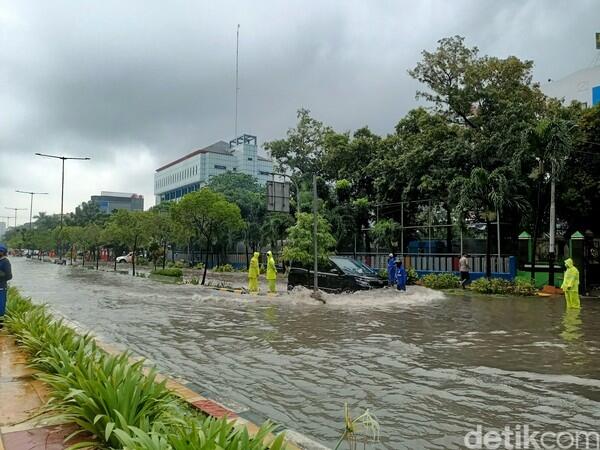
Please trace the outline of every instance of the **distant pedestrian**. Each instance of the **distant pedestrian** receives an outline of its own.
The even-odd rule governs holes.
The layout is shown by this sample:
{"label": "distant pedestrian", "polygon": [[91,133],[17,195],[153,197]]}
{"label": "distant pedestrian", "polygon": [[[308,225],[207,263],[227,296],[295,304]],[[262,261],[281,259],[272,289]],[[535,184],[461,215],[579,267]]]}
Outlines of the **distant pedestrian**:
{"label": "distant pedestrian", "polygon": [[468,254],[463,253],[459,260],[460,282],[462,288],[465,289],[470,280],[470,267],[468,261]]}
{"label": "distant pedestrian", "polygon": [[407,274],[402,264],[402,261],[399,257],[396,259],[395,266],[396,286],[398,290],[406,291]]}
{"label": "distant pedestrian", "polygon": [[393,253],[390,253],[388,259],[387,263],[388,281],[388,285],[393,287],[396,283],[396,258],[395,258]]}
{"label": "distant pedestrian", "polygon": [[276,285],[277,271],[274,258],[271,251],[267,251],[267,267],[266,276],[268,283],[269,293],[276,293]]}
{"label": "distant pedestrian", "polygon": [[260,252],[254,252],[253,256],[250,262],[250,266],[248,272],[248,277],[249,282],[248,284],[250,293],[258,293],[259,289],[259,277],[260,271],[259,262]]}
{"label": "distant pedestrian", "polygon": [[0,328],[3,327],[5,311],[6,307],[8,286],[7,282],[12,279],[12,273],[11,266],[10,262],[7,257],[8,249],[4,244],[0,244]]}

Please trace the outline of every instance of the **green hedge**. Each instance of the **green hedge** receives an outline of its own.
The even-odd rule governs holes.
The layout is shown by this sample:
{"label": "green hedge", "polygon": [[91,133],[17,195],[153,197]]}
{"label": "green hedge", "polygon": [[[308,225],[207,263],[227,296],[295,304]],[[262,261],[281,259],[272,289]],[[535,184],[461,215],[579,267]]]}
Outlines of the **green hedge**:
{"label": "green hedge", "polygon": [[183,273],[182,269],[178,268],[168,268],[164,269],[158,269],[151,272],[152,275],[158,275],[172,277],[182,277]]}
{"label": "green hedge", "polygon": [[451,289],[459,287],[459,283],[460,281],[458,277],[450,273],[432,273],[426,275],[422,277],[421,281],[424,286],[433,289]]}
{"label": "green hedge", "polygon": [[519,279],[512,281],[496,278],[486,279],[488,278],[479,278],[470,284],[471,289],[477,292],[487,294],[497,294],[523,296],[531,296],[536,294],[536,287],[530,281]]}
{"label": "green hedge", "polygon": [[145,374],[144,361],[130,362],[131,354],[111,355],[100,349],[90,335],[79,335],[60,320],[54,319],[45,306],[32,304],[11,287],[4,324],[29,356],[31,365],[43,372],[40,377],[50,388],[50,400],[43,411],[53,413],[57,420],[74,423],[95,437],[96,442],[72,445],[73,449],[86,445],[93,447],[134,450],[182,450],[186,449],[211,450],[279,450],[284,448],[284,435],[280,434],[268,447],[262,442],[274,427],[265,423],[254,437],[250,437],[245,427],[228,422],[227,418],[219,419],[205,416],[193,410],[166,388],[166,381],[157,382],[157,372],[152,368]]}
{"label": "green hedge", "polygon": [[215,267],[213,270],[215,272],[234,272],[235,269],[234,268],[231,264],[223,264],[225,265],[220,265]]}

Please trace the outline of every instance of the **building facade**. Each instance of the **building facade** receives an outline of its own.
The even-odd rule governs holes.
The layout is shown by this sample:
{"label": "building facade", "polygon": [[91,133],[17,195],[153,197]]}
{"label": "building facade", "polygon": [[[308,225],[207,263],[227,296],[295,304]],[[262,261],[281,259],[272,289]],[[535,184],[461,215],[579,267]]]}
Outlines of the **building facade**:
{"label": "building facade", "polygon": [[258,155],[257,137],[245,134],[227,143],[223,141],[219,141],[211,145],[188,154],[157,169],[154,176],[154,191],[156,198],[156,204],[165,201],[178,200],[186,194],[198,190],[207,183],[211,177],[228,172],[242,173],[254,176],[262,186],[272,177],[273,169],[272,160]]}
{"label": "building facade", "polygon": [[600,103],[600,66],[596,66],[581,70],[558,80],[549,82],[541,86],[541,90],[548,96],[566,100],[567,104],[575,100],[588,105],[586,106],[593,106]]}
{"label": "building facade", "polygon": [[123,209],[131,211],[144,211],[144,199],[143,195],[131,193],[125,193],[102,191],[100,196],[91,196],[91,201],[97,204],[102,213],[109,214],[116,210]]}
{"label": "building facade", "polygon": [[0,222],[0,238],[3,238],[6,232],[7,228],[7,224],[4,222]]}

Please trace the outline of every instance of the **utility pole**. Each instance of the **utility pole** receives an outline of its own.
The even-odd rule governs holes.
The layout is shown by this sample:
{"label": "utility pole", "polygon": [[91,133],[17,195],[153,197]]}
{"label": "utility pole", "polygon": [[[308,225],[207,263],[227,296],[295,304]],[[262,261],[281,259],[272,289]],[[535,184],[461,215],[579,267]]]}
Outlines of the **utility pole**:
{"label": "utility pole", "polygon": [[26,191],[16,190],[16,192],[20,193],[29,194],[31,198],[30,199],[30,206],[29,229],[31,232],[32,228],[32,221],[33,201],[33,196],[36,195],[48,195],[48,193],[44,192],[36,192]]}
{"label": "utility pole", "polygon": [[313,231],[314,253],[314,294],[315,298],[319,298],[318,281],[318,244],[317,240],[318,224],[317,213],[318,208],[317,185],[317,176],[313,174]]}
{"label": "utility pole", "polygon": [[555,167],[554,162],[552,162],[551,171],[551,179],[550,202],[550,219],[549,242],[549,252],[548,256],[549,268],[548,284],[553,287],[555,283],[554,271],[555,253],[555,240],[556,220],[555,197]]}
{"label": "utility pole", "polygon": [[239,36],[240,24],[237,25],[236,44],[236,62],[235,85],[235,133],[234,138],[237,139],[238,135],[238,105],[239,83]]}
{"label": "utility pole", "polygon": [[15,230],[17,226],[17,211],[22,210],[27,210],[27,208],[20,208],[6,207],[6,209],[14,211],[15,226]]}
{"label": "utility pole", "polygon": [[60,231],[58,241],[58,246],[59,258],[62,263],[62,238],[63,222],[64,200],[64,169],[66,160],[89,160],[92,158],[86,157],[69,157],[57,155],[53,155],[38,153],[34,155],[43,157],[57,159],[61,160],[62,164],[61,192],[61,200],[60,223]]}

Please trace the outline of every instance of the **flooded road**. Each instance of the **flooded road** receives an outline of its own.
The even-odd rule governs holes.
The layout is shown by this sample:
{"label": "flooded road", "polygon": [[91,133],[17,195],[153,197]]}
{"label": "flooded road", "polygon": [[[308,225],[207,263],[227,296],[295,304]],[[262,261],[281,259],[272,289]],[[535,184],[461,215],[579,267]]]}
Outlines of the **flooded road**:
{"label": "flooded road", "polygon": [[376,414],[381,426],[381,443],[369,447],[378,449],[453,448],[464,447],[463,436],[480,424],[486,429],[501,429],[507,425],[528,424],[532,429],[559,432],[567,429],[600,430],[600,302],[582,300],[582,313],[565,314],[563,301],[543,299],[500,299],[449,297],[421,288],[409,287],[408,295],[387,291],[330,297],[327,305],[318,304],[301,292],[270,299],[204,290],[192,285],[174,286],[116,274],[44,264],[13,258],[14,284],[37,302],[44,302],[107,340],[147,357],[164,371],[182,377],[212,396],[241,407],[247,407],[329,446],[334,446],[343,425],[344,401],[357,413],[367,408]]}

